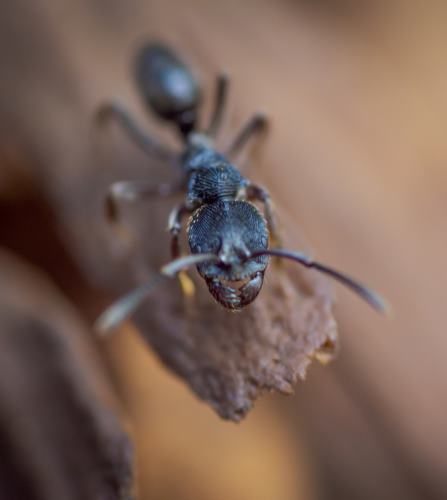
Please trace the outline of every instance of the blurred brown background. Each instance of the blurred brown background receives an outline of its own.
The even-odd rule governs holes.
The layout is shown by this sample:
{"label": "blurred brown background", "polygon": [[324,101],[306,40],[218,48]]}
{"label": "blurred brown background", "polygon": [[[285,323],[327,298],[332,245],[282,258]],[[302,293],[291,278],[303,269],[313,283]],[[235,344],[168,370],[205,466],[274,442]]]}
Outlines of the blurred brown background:
{"label": "blurred brown background", "polygon": [[[447,246],[445,215],[447,207],[447,69],[447,5],[440,1],[233,1],[20,0],[3,6],[0,21],[0,198],[1,246],[8,251],[0,260],[3,332],[27,332],[43,323],[50,339],[64,338],[59,351],[67,354],[67,371],[56,362],[44,381],[66,380],[31,402],[26,370],[40,375],[42,363],[53,366],[51,358],[27,357],[28,342],[15,346],[14,336],[2,338],[0,364],[0,434],[2,469],[12,471],[0,477],[0,498],[129,498],[134,490],[140,499],[217,499],[447,498],[447,405],[444,316],[447,279],[442,263]],[[228,132],[258,107],[267,110],[274,126],[251,164],[249,174],[267,186],[285,214],[287,231],[298,233],[321,259],[362,278],[383,292],[394,306],[391,320],[378,317],[342,289],[336,310],[341,341],[340,356],[327,367],[314,364],[293,397],[268,396],[260,400],[248,418],[239,425],[223,422],[157,361],[130,326],[105,343],[98,346],[88,326],[119,289],[127,288],[126,270],[104,257],[107,240],[100,228],[98,195],[108,182],[142,172],[143,159],[117,130],[109,130],[92,141],[91,115],[105,97],[119,96],[141,120],[145,119],[130,76],[129,65],[137,42],[158,36],[181,50],[210,90],[215,73],[223,67],[233,75]],[[73,443],[41,437],[47,402],[69,393],[75,410],[65,412],[66,433],[81,433]],[[109,140],[120,153],[110,171],[93,163]],[[38,467],[40,454],[53,457],[82,449],[61,473],[63,459],[53,461],[54,471]],[[89,456],[95,480],[76,490]],[[135,489],[130,483],[132,465],[126,433],[135,447]],[[148,129],[173,143],[171,134],[151,120]],[[79,383],[87,355],[91,372]],[[23,317],[34,319],[27,328],[21,324]],[[13,373],[25,374],[21,384]]]}

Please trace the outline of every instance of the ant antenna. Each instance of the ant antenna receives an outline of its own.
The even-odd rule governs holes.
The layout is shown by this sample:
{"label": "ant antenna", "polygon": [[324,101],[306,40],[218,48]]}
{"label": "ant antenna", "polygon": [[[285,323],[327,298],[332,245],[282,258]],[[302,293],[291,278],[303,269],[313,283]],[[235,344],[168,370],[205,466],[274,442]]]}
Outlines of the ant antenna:
{"label": "ant antenna", "polygon": [[175,277],[179,271],[201,263],[218,260],[217,256],[213,254],[196,254],[183,257],[174,260],[162,267],[158,273],[145,283],[141,285],[123,297],[106,309],[96,321],[93,328],[102,336],[107,334],[118,326],[137,309],[157,285],[167,279]]}
{"label": "ant antenna", "polygon": [[294,252],[279,248],[273,248],[257,251],[252,253],[249,258],[253,258],[263,255],[267,255],[289,259],[299,263],[309,268],[313,268],[332,277],[346,286],[362,298],[377,311],[381,313],[388,313],[389,307],[385,300],[377,293],[360,283],[356,280],[330,267],[313,260],[312,258],[299,252]]}

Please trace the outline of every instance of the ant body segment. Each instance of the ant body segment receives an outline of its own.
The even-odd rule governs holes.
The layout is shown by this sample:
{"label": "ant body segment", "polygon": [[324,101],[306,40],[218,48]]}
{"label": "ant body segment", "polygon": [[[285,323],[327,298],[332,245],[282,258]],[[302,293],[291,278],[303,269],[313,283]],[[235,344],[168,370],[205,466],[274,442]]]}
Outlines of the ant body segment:
{"label": "ant body segment", "polygon": [[[266,128],[266,118],[261,114],[255,114],[238,133],[224,155],[214,148],[214,140],[220,128],[227,99],[229,81],[225,73],[218,76],[213,111],[208,127],[202,132],[197,125],[202,93],[194,76],[172,51],[163,45],[152,44],[143,47],[136,60],[136,81],[148,108],[160,118],[176,127],[183,141],[184,149],[180,156],[147,135],[118,103],[112,102],[101,106],[97,114],[100,120],[115,119],[142,150],[148,154],[158,157],[178,167],[181,175],[178,183],[154,185],[142,180],[116,183],[111,186],[106,197],[106,211],[110,222],[118,222],[118,202],[140,200],[154,195],[164,197],[183,190],[186,195],[184,201],[173,209],[168,220],[168,230],[171,236],[171,261],[149,280],[113,305],[102,314],[97,323],[99,331],[105,332],[115,327],[135,310],[160,281],[180,275],[187,268],[195,265],[216,301],[229,310],[240,310],[255,300],[261,289],[270,256],[289,259],[329,275],[353,290],[377,310],[383,311],[387,308],[380,296],[351,278],[300,253],[283,249],[276,224],[273,207],[268,191],[245,178],[232,162],[248,141]],[[179,239],[184,216],[189,216],[187,234],[191,255],[182,257]],[[264,215],[260,212],[253,202],[263,203]],[[276,245],[269,249],[269,239]]]}

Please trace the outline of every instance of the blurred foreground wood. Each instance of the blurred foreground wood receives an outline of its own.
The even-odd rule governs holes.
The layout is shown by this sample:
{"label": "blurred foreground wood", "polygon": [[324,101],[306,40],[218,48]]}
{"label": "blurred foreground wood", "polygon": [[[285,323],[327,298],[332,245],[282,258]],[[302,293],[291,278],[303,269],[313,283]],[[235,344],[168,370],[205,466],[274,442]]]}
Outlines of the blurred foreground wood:
{"label": "blurred foreground wood", "polygon": [[42,275],[16,258],[2,251],[0,255],[2,282],[0,289],[0,439],[1,446],[0,498],[7,500],[36,499],[118,499],[123,500],[133,498],[133,470],[132,447],[118,419],[117,404],[87,340],[81,323],[67,303]]}
{"label": "blurred foreground wood", "polygon": [[108,347],[109,356],[118,371],[117,375],[124,402],[132,422],[137,457],[136,474],[139,479],[140,498],[144,500],[175,498],[183,500],[270,500],[275,497],[284,500],[308,499],[315,498],[316,490],[311,472],[308,451],[302,443],[290,447],[290,434],[286,422],[265,398],[261,398],[256,407],[243,422],[237,425],[219,420],[213,411],[187,391],[182,381],[167,371],[152,352],[145,347],[145,342],[134,328],[125,328]]}

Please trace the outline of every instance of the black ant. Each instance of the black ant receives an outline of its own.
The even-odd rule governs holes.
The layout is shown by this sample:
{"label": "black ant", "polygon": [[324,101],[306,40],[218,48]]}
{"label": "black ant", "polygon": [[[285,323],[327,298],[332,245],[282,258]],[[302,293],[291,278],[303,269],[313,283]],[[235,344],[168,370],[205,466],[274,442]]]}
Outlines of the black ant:
{"label": "black ant", "polygon": [[[113,305],[102,314],[97,323],[98,329],[104,332],[116,326],[136,309],[156,285],[164,278],[179,276],[185,291],[188,287],[188,277],[181,272],[194,265],[206,282],[213,297],[224,307],[233,311],[241,309],[254,301],[260,291],[270,256],[286,258],[329,275],[346,285],[379,311],[387,309],[380,296],[351,278],[302,254],[281,248],[271,200],[266,190],[245,178],[230,160],[238,154],[250,139],[265,129],[267,122],[263,114],[256,114],[238,133],[224,155],[215,149],[214,140],[220,128],[227,97],[229,80],[225,74],[218,75],[213,112],[208,127],[201,132],[197,125],[201,96],[199,85],[190,71],[168,47],[152,43],[143,48],[136,59],[136,81],[147,106],[160,118],[176,126],[183,140],[184,148],[181,155],[176,155],[169,149],[145,134],[123,108],[117,103],[109,103],[99,108],[98,119],[112,118],[118,121],[133,140],[146,153],[157,156],[177,166],[181,173],[179,183],[154,186],[144,181],[117,182],[110,187],[106,199],[107,215],[112,222],[118,219],[118,201],[133,201],[156,195],[165,197],[184,189],[186,195],[184,201],[173,209],[169,217],[168,230],[171,236],[171,261],[149,280]],[[181,257],[179,238],[183,216],[189,216],[187,232],[191,255]],[[262,202],[264,208],[264,217],[252,202]],[[276,246],[269,249],[269,237]]]}

